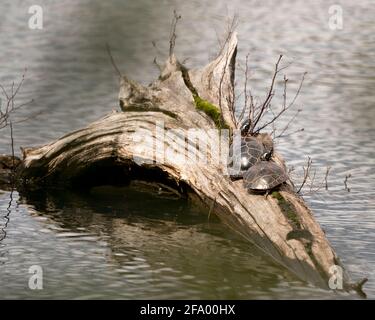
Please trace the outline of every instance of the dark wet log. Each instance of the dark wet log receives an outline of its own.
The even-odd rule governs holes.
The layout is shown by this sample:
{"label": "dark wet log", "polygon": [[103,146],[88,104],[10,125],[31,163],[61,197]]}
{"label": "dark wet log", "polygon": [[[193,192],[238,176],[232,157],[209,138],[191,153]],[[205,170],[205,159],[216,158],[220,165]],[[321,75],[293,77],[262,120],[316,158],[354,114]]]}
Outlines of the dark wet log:
{"label": "dark wet log", "polygon": [[20,165],[21,161],[18,157],[14,157],[10,155],[0,155],[0,189],[7,190],[11,190],[13,182],[14,182],[14,172],[18,169],[16,168]]}
{"label": "dark wet log", "polygon": [[[132,180],[141,180],[158,182],[200,203],[238,233],[259,247],[277,262],[291,271],[300,278],[321,287],[328,288],[331,267],[340,264],[335,253],[318,223],[304,201],[288,183],[278,191],[269,196],[250,194],[244,189],[242,181],[232,181],[226,174],[226,167],[221,163],[199,163],[190,153],[184,153],[195,165],[186,165],[177,155],[165,158],[165,162],[153,161],[165,157],[165,151],[176,143],[186,152],[187,145],[196,143],[183,135],[163,136],[157,133],[159,129],[171,130],[197,128],[207,133],[218,126],[236,129],[232,114],[233,102],[233,92],[237,39],[234,33],[219,57],[202,69],[188,70],[180,64],[174,55],[169,58],[163,71],[158,80],[146,87],[122,77],[119,95],[121,111],[112,113],[82,129],[71,133],[42,147],[23,149],[23,162],[19,174],[23,188],[81,186],[85,185],[127,183]],[[208,101],[222,110],[220,119],[208,115],[198,106],[203,101]],[[141,131],[150,132],[155,142],[141,141],[134,138],[134,133]],[[354,288],[344,270],[344,290],[348,291]],[[281,156],[275,152],[272,160],[285,165]],[[202,156],[203,151],[199,150],[198,155]]]}

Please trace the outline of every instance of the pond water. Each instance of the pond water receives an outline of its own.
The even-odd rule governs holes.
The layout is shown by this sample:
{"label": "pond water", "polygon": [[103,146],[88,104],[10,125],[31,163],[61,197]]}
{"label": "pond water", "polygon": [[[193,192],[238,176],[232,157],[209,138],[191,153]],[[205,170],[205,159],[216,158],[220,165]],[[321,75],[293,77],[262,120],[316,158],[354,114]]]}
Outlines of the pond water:
{"label": "pond water", "polygon": [[[289,165],[296,167],[296,181],[308,156],[312,157],[319,179],[328,164],[331,168],[328,191],[306,192],[305,197],[336,251],[354,279],[369,277],[366,292],[370,298],[375,298],[375,124],[375,26],[373,22],[375,7],[373,1],[334,1],[343,9],[343,29],[331,30],[328,26],[330,1],[230,1],[159,1],[98,1],[38,1],[43,9],[44,27],[41,31],[28,29],[28,9],[35,1],[2,0],[0,15],[0,83],[8,87],[14,81],[18,82],[27,67],[26,79],[18,103],[34,98],[33,103],[18,111],[17,118],[22,119],[35,113],[41,114],[14,127],[15,147],[42,144],[86,125],[117,108],[118,83],[104,46],[109,43],[120,70],[131,78],[146,84],[159,75],[152,61],[156,55],[160,61],[166,58],[172,13],[174,8],[184,16],[179,25],[176,52],[191,68],[203,65],[218,52],[218,35],[224,31],[226,19],[237,12],[239,39],[237,82],[240,89],[244,79],[243,64],[246,53],[250,52],[251,82],[256,96],[264,97],[277,56],[283,53],[285,64],[292,64],[285,72],[290,80],[290,98],[304,70],[309,72],[296,106],[304,109],[291,130],[304,127],[304,131],[277,141],[277,148],[285,157]],[[34,194],[26,196],[0,191],[0,225],[7,235],[0,243],[0,298],[204,298],[208,299],[233,298],[356,298],[352,295],[338,295],[308,285],[278,266],[248,243],[239,238],[218,221],[181,200],[168,200],[127,189],[104,189],[89,193]],[[41,265],[44,277],[44,290],[28,289],[29,269],[31,265]],[[10,153],[9,132],[2,130],[0,137],[0,153]],[[344,178],[349,175],[350,193],[345,189]],[[281,101],[282,89],[278,85],[276,102]],[[282,127],[289,120],[286,116],[278,125]]]}

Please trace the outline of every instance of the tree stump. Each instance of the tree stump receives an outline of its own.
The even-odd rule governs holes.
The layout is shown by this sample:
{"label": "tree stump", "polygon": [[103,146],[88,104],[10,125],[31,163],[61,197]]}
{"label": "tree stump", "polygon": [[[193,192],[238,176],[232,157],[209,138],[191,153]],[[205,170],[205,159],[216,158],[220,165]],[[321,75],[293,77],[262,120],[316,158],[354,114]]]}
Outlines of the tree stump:
{"label": "tree stump", "polygon": [[[235,130],[236,126],[233,116],[235,63],[237,48],[237,37],[234,33],[216,59],[201,69],[189,70],[180,63],[172,52],[158,80],[146,87],[134,82],[123,76],[120,85],[119,98],[121,111],[114,111],[83,129],[71,133],[42,147],[23,149],[23,159],[18,171],[19,187],[25,189],[88,186],[103,184],[125,184],[133,180],[142,180],[160,184],[203,205],[209,213],[215,214],[226,224],[243,237],[253,243],[280,264],[291,271],[301,279],[320,287],[327,288],[333,266],[342,266],[324,233],[304,201],[294,190],[290,183],[284,185],[277,191],[267,196],[251,194],[244,188],[241,180],[233,181],[225,174],[226,166],[222,163],[202,163],[194,161],[196,156],[203,156],[204,150],[198,150],[196,154],[191,154],[185,150],[196,142],[181,134],[185,130],[195,128],[207,133],[220,127]],[[360,286],[353,285],[344,269],[343,288],[347,292],[353,289],[360,291]],[[182,161],[175,150],[172,157],[164,157],[177,144],[190,162]],[[285,166],[282,156],[274,152],[273,161]],[[220,117],[209,108],[220,105]],[[162,134],[163,129],[174,134]],[[146,139],[151,133],[152,139]]]}

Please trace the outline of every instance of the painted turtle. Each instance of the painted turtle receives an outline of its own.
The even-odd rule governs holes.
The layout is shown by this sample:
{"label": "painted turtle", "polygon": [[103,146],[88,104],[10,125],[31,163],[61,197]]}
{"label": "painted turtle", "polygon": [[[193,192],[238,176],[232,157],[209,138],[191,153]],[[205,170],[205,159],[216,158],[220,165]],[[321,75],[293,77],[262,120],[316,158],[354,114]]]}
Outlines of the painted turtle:
{"label": "painted turtle", "polygon": [[240,143],[235,142],[231,145],[229,149],[228,168],[229,175],[233,178],[241,178],[246,171],[247,170],[261,160],[265,153],[264,146],[254,137],[250,136],[241,137]]}
{"label": "painted turtle", "polygon": [[280,185],[288,180],[288,176],[284,169],[278,165],[274,162],[270,161],[260,161],[247,170],[247,172],[243,176],[244,186],[249,191],[262,192],[267,192],[276,187]]}
{"label": "painted turtle", "polygon": [[251,124],[250,120],[246,119],[242,124],[240,128],[242,137],[251,136],[256,138],[259,142],[263,144],[265,154],[266,152],[269,159],[270,158],[271,158],[273,151],[274,147],[273,144],[273,140],[270,134],[266,133],[252,133],[251,130]]}

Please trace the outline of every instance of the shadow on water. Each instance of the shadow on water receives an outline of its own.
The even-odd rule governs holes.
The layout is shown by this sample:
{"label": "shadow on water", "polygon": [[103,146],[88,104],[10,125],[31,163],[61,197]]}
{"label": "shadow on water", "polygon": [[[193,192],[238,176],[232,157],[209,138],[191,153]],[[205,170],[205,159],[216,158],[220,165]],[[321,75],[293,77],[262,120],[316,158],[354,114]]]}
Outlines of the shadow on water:
{"label": "shadow on water", "polygon": [[[21,207],[26,209],[39,224],[34,232],[49,233],[54,237],[43,244],[39,243],[33,249],[43,256],[44,265],[49,272],[45,271],[46,283],[50,283],[43,292],[38,293],[38,297],[57,298],[61,297],[100,298],[208,298],[244,299],[253,298],[331,296],[328,292],[311,287],[296,279],[285,270],[277,266],[252,245],[244,241],[220,223],[214,216],[208,222],[206,214],[184,199],[162,198],[127,187],[113,187],[107,186],[92,189],[86,192],[54,191],[23,194],[20,198]],[[18,291],[12,282],[11,274],[7,281],[12,295],[30,297],[27,293]],[[10,243],[7,248],[12,251],[12,246],[22,246],[22,242],[15,244]],[[4,293],[0,288],[0,296]]]}

